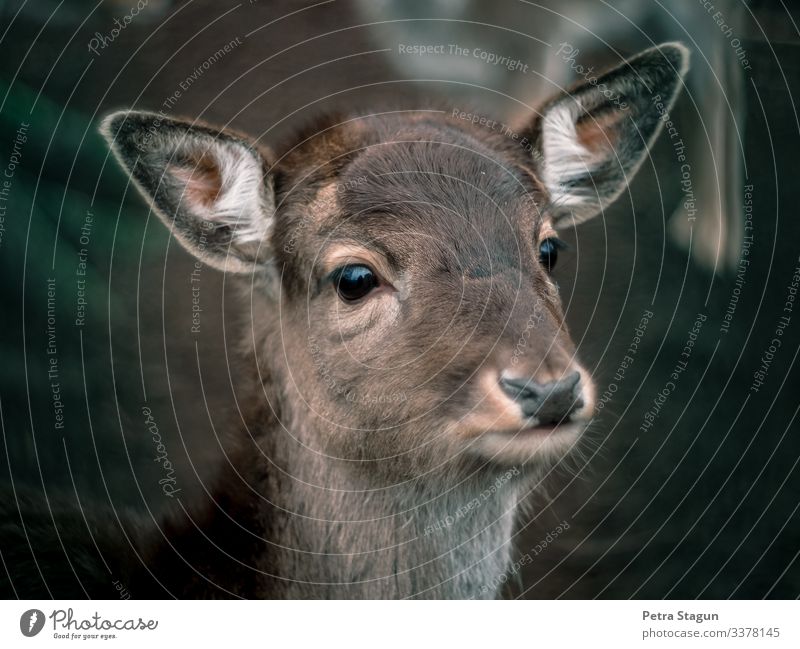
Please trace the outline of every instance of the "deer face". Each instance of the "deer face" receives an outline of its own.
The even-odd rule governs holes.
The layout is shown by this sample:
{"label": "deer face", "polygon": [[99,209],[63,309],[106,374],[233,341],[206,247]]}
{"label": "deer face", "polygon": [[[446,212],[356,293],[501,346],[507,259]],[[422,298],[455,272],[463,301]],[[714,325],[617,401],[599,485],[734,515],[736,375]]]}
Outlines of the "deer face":
{"label": "deer face", "polygon": [[551,273],[561,247],[557,233],[599,213],[623,191],[662,126],[657,106],[671,106],[686,68],[686,49],[670,44],[649,50],[603,76],[555,98],[517,132],[476,126],[458,115],[434,111],[393,112],[329,122],[276,157],[230,133],[143,113],[116,113],[103,126],[115,153],[179,241],[204,261],[223,270],[260,278],[253,326],[264,332],[256,351],[279,382],[312,447],[347,459],[390,461],[416,473],[464,460],[530,466],[557,459],[576,443],[594,411],[593,380],[578,361]]}

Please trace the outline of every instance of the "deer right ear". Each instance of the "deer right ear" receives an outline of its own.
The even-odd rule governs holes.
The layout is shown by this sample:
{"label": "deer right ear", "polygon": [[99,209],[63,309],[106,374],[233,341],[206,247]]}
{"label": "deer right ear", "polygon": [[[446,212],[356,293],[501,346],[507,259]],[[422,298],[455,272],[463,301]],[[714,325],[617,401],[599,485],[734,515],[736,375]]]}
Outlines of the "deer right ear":
{"label": "deer right ear", "polygon": [[534,143],[537,166],[550,196],[550,214],[557,229],[587,220],[601,211],[620,195],[640,166],[653,142],[660,131],[681,87],[682,80],[688,69],[688,51],[681,43],[666,43],[645,51],[598,78],[590,78],[570,91],[560,95],[545,105],[527,132],[529,140]]}
{"label": "deer right ear", "polygon": [[211,266],[229,272],[254,272],[269,256],[269,234],[272,228],[275,206],[273,186],[266,161],[254,147],[243,139],[225,131],[171,119],[158,114],[131,111],[114,113],[105,118],[100,129],[115,155],[157,214],[187,250]]}

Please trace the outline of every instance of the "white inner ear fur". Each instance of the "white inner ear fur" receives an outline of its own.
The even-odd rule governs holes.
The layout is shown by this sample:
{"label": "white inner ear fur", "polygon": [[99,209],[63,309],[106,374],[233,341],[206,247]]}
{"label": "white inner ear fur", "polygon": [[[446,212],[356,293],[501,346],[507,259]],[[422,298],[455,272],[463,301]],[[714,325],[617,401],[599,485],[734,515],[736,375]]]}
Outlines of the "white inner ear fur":
{"label": "white inner ear fur", "polygon": [[551,108],[545,115],[542,127],[543,179],[552,200],[559,207],[574,207],[600,203],[599,198],[572,192],[563,181],[589,173],[597,162],[597,154],[593,153],[579,141],[576,126],[577,116],[567,100]]}
{"label": "white inner ear fur", "polygon": [[[215,142],[202,154],[212,158],[213,170],[203,170],[201,162],[195,169],[175,169],[173,173],[187,184],[183,200],[193,215],[215,224],[229,226],[233,231],[233,245],[257,244],[265,241],[273,222],[274,190],[271,177],[265,177],[261,161],[255,154],[243,146],[226,142]],[[196,197],[209,192],[209,181],[202,176],[212,175],[211,183],[218,186],[210,188],[214,195],[210,200],[198,200]]]}

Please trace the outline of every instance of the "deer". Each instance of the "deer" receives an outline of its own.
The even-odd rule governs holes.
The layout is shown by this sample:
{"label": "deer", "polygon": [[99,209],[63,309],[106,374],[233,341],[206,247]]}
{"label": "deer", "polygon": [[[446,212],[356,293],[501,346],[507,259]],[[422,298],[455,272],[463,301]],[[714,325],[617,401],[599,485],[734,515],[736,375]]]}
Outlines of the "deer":
{"label": "deer", "polygon": [[[495,598],[512,559],[514,523],[525,494],[581,444],[594,413],[595,390],[591,373],[579,362],[552,274],[562,247],[558,234],[604,212],[626,189],[661,131],[664,110],[673,107],[688,68],[688,50],[680,43],[664,43],[624,61],[617,67],[557,93],[514,132],[464,112],[421,109],[327,115],[275,151],[240,133],[198,122],[133,110],[114,112],[100,126],[113,154],[150,207],[187,251],[237,284],[247,315],[237,370],[250,388],[240,405],[243,423],[235,429],[207,502],[187,505],[154,528],[141,522],[122,523],[124,537],[96,525],[93,541],[133,597],[352,598]],[[86,577],[82,586],[94,597],[114,590],[104,579]],[[98,564],[86,549],[82,565]]]}

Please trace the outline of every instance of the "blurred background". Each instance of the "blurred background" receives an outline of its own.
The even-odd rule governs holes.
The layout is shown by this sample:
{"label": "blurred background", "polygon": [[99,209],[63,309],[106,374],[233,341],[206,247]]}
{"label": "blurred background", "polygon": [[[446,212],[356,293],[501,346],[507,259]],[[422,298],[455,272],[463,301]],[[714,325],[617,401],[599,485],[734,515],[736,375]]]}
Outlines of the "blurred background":
{"label": "blurred background", "polygon": [[[677,135],[662,135],[631,188],[606,214],[565,236],[572,248],[556,272],[579,353],[596,377],[602,404],[583,457],[550,479],[546,491],[535,494],[515,536],[518,556],[533,558],[511,572],[503,595],[528,598],[797,597],[800,593],[800,445],[797,354],[800,311],[791,308],[800,264],[799,185],[796,179],[800,132],[796,98],[800,85],[800,11],[782,1],[587,1],[367,0],[279,1],[69,0],[6,0],[0,4],[0,263],[2,271],[0,394],[0,480],[65,499],[104,503],[157,516],[169,506],[158,480],[164,476],[141,408],[150,408],[174,467],[175,483],[186,498],[199,491],[221,458],[220,432],[237,410],[227,359],[237,322],[221,274],[202,269],[202,329],[192,334],[192,261],[153,218],[108,155],[96,129],[99,118],[111,109],[129,107],[197,118],[245,131],[266,145],[288,136],[320,112],[387,101],[411,108],[438,96],[455,108],[476,110],[513,125],[527,120],[539,103],[562,88],[655,43],[679,39],[693,51],[686,90],[671,114]],[[665,387],[689,339],[695,342],[684,370],[666,395]],[[445,54],[405,55],[400,45],[444,45]],[[482,52],[520,63],[495,65]],[[455,44],[468,55],[450,54]]]}

